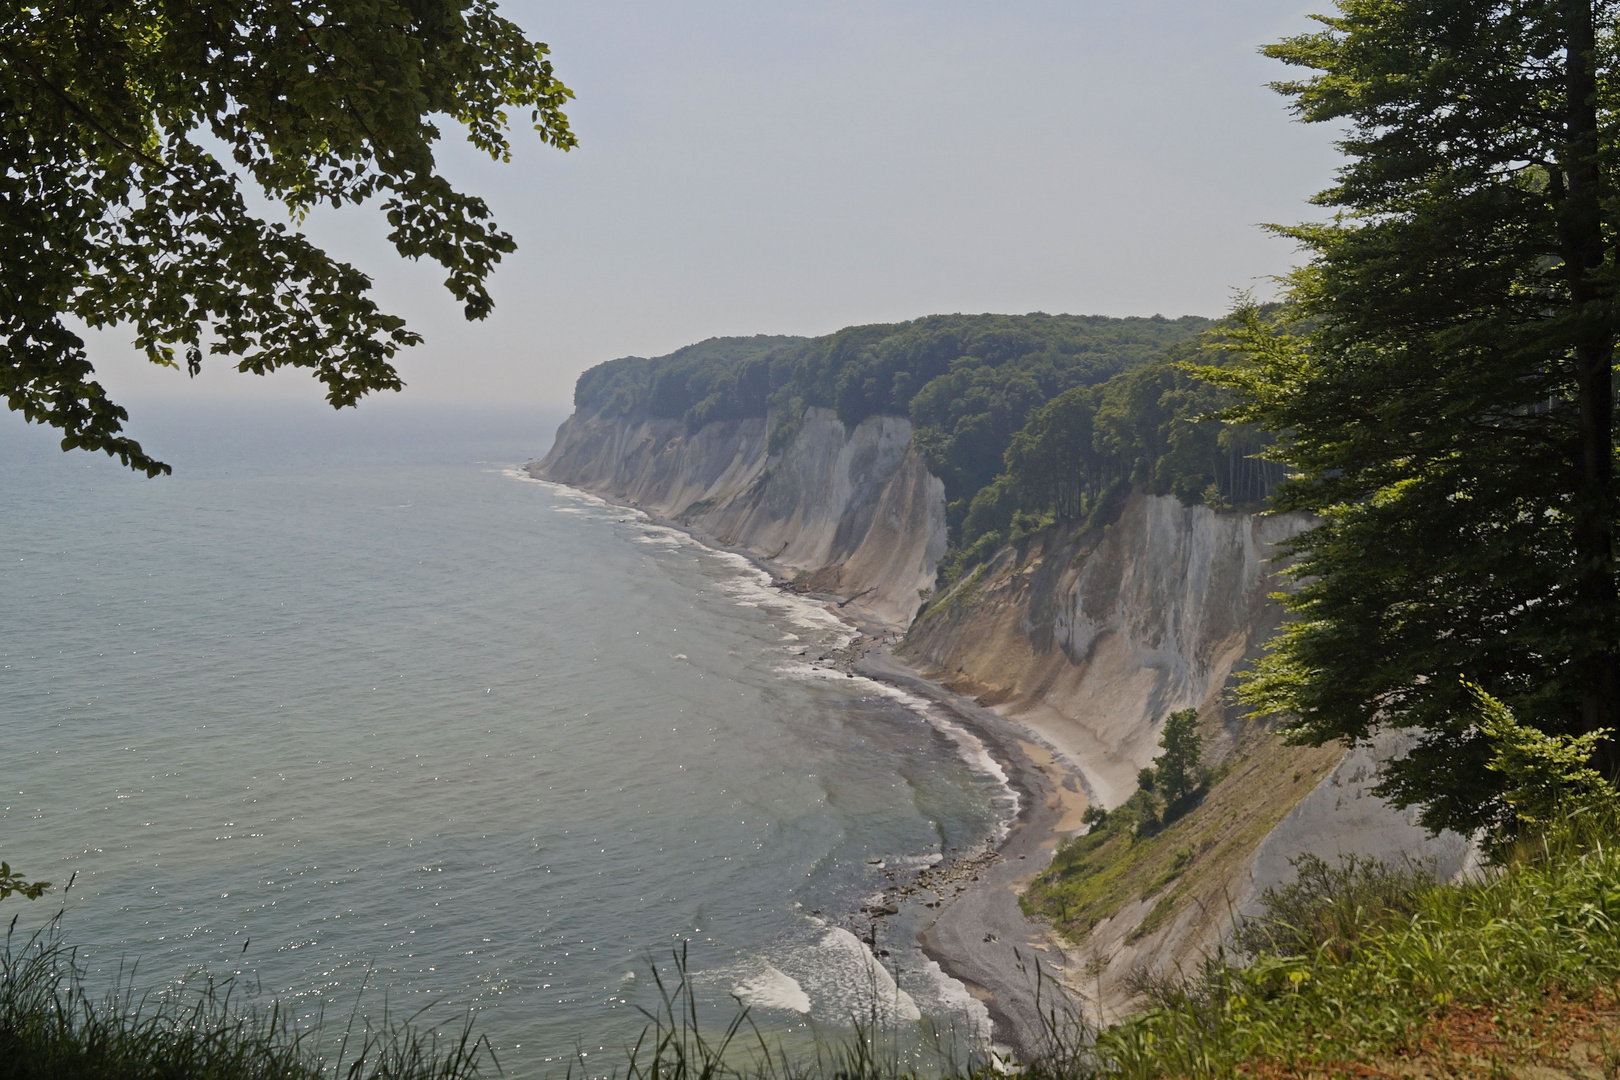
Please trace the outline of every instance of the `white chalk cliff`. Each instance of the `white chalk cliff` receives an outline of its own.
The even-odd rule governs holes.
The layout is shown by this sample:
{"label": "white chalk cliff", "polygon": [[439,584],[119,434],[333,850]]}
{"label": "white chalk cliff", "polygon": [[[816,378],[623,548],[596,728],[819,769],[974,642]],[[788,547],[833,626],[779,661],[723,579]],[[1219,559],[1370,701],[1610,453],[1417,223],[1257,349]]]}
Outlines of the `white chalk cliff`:
{"label": "white chalk cliff", "polygon": [[1037,730],[1083,777],[1089,798],[1108,809],[1135,791],[1137,772],[1156,756],[1162,722],[1171,711],[1192,707],[1208,715],[1225,711],[1223,695],[1235,666],[1254,655],[1276,626],[1281,612],[1269,597],[1282,586],[1274,563],[1275,545],[1309,526],[1298,514],[1255,515],[1184,506],[1174,498],[1135,494],[1101,535],[1056,528],[1031,539],[1023,551],[1007,549],[981,575],[943,596],[910,633],[904,652],[1003,712]]}
{"label": "white chalk cliff", "polygon": [[947,543],[943,487],[910,448],[912,429],[909,420],[892,416],[869,417],[850,432],[831,410],[811,408],[779,456],[767,455],[767,418],[714,422],[689,435],[682,421],[576,413],[562,425],[550,453],[531,469],[536,475],[612,497],[692,527],[723,544],[743,549],[788,571],[806,573],[814,590],[850,599],[848,614],[867,614],[889,625],[908,626],[921,604],[921,590],[931,587]]}

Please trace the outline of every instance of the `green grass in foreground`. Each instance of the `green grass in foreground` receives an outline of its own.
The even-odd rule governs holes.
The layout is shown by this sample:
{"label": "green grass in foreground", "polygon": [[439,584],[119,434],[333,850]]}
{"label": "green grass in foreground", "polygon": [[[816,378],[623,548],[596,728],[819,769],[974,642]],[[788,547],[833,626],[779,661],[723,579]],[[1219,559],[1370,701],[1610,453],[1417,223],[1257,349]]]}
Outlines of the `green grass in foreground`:
{"label": "green grass in foreground", "polygon": [[227,984],[207,983],[187,990],[144,995],[122,980],[105,995],[91,995],[73,950],[62,943],[54,927],[16,946],[9,936],[0,955],[0,1078],[7,1080],[310,1080],[327,1077],[348,1080],[468,1080],[495,1063],[487,1043],[464,1021],[457,1036],[447,1038],[387,1015],[377,1025],[355,1018],[342,1037],[323,1049],[320,1029],[298,1029],[279,1008],[241,1008]]}
{"label": "green grass in foreground", "polygon": [[1611,821],[1602,828],[1568,826],[1517,853],[1503,868],[1461,885],[1435,884],[1408,869],[1353,864],[1337,869],[1306,863],[1300,884],[1269,896],[1269,916],[1242,929],[1237,940],[1259,950],[1246,964],[1239,955],[1213,957],[1195,977],[1147,987],[1150,1009],[1098,1035],[1093,1067],[1102,1075],[1125,1077],[1620,1076],[1620,1022],[1615,993],[1620,981],[1620,832]]}
{"label": "green grass in foreground", "polygon": [[[1437,884],[1411,868],[1359,862],[1337,867],[1306,861],[1297,884],[1267,896],[1267,915],[1240,928],[1231,953],[1216,956],[1190,977],[1144,985],[1146,1011],[1128,1021],[1094,1032],[1052,1008],[1047,1046],[1023,1071],[1030,1080],[1250,1077],[1620,1077],[1620,827],[1560,826],[1550,837],[1522,847],[1501,867],[1464,884]],[[436,1039],[398,1023],[355,1033],[342,1057],[324,1058],[274,1010],[238,1013],[226,992],[208,991],[189,998],[141,998],[125,990],[92,1001],[67,949],[38,940],[0,957],[0,1077],[141,1078],[455,1080],[498,1065],[467,1028],[458,1038]],[[704,1032],[685,977],[667,989],[642,1038],[613,1072],[626,1080],[896,1080],[924,1075],[983,1080],[994,1071],[985,1061],[922,1063],[884,1050],[895,1042],[870,1025],[797,1061],[769,1047],[742,1011],[727,1029]]]}

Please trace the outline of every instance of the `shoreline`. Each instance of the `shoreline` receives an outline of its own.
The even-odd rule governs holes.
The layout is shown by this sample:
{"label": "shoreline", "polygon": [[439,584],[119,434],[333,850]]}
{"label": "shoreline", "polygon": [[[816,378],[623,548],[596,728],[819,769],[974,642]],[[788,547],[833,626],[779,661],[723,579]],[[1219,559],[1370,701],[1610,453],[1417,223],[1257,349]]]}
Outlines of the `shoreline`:
{"label": "shoreline", "polygon": [[1036,1054],[1047,1036],[1047,1015],[1062,984],[1051,968],[1061,969],[1065,946],[1056,940],[1049,927],[1024,915],[1019,898],[1027,881],[1046,868],[1060,838],[1080,827],[1078,802],[1085,802],[1078,775],[1062,767],[1036,743],[1033,732],[930,679],[882,644],[869,649],[856,665],[857,673],[921,695],[950,714],[980,740],[1007,775],[1007,781],[1019,798],[1018,813],[971,884],[940,907],[917,937],[922,952],[970,990],[988,1008],[998,1039],[1026,1060]]}
{"label": "shoreline", "polygon": [[[984,1005],[991,1021],[990,1043],[1010,1047],[1016,1057],[1027,1060],[1039,1050],[1047,1031],[1043,1017],[1053,1006],[1050,996],[1062,984],[1044,969],[1062,966],[1063,948],[1046,925],[1026,918],[1018,902],[1024,884],[1047,865],[1059,839],[1079,828],[1077,801],[1087,802],[1085,779],[1040,745],[1038,734],[931,679],[891,651],[907,630],[845,607],[856,599],[806,591],[797,595],[823,606],[857,635],[831,666],[917,695],[948,714],[978,740],[1003,772],[1019,804],[999,843],[952,856],[914,875],[910,883],[892,882],[883,889],[883,903],[860,909],[875,925],[921,891],[933,891],[940,899],[916,936],[919,950]],[[537,461],[519,467],[533,478],[583,491],[608,503],[644,514],[652,524],[680,531],[710,549],[742,557],[785,591],[792,581],[765,557],[611,495],[562,483],[540,474]],[[957,886],[949,895],[935,885]]]}

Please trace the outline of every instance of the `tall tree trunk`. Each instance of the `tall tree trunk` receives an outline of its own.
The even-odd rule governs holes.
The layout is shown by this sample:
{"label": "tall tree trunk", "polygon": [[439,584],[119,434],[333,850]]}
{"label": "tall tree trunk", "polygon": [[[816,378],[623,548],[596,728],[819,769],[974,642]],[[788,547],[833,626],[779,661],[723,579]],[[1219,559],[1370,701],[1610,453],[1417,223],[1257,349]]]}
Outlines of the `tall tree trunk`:
{"label": "tall tree trunk", "polygon": [[[1602,293],[1592,276],[1605,260],[1595,74],[1595,39],[1592,0],[1565,0],[1567,81],[1566,158],[1567,195],[1560,219],[1560,236],[1576,319],[1574,350],[1578,406],[1578,486],[1573,527],[1577,570],[1576,596],[1591,652],[1580,658],[1583,668],[1580,726],[1587,731],[1613,726],[1616,659],[1616,589],[1613,570],[1614,499],[1612,469],[1614,408],[1612,366],[1614,343]],[[1600,752],[1597,764],[1611,777],[1620,772],[1620,743],[1610,740]]]}

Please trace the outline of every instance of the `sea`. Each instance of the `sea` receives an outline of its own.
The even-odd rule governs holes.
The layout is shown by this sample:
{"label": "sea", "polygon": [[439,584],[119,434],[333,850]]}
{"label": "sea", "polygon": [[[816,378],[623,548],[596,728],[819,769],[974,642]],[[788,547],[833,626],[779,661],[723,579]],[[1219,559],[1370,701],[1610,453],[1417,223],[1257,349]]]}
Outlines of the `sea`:
{"label": "sea", "polygon": [[14,951],[37,933],[73,946],[89,982],[178,996],[210,984],[323,1032],[389,1016],[453,1034],[468,1016],[509,1077],[610,1075],[683,976],[704,1022],[721,1026],[743,1009],[771,1044],[797,1052],[878,1027],[906,1054],[969,1047],[988,1030],[984,1007],[916,948],[915,934],[931,912],[915,903],[875,923],[860,912],[889,881],[995,841],[1012,817],[1015,798],[979,743],[913,698],[829,664],[851,632],[822,606],[778,590],[749,562],[584,492],[532,479],[520,467],[549,448],[561,410],[373,405],[339,414],[311,405],[139,403],[133,431],[175,474],[147,480],[100,454],[61,451],[52,432],[0,413],[0,857],[24,875],[57,883],[45,897],[0,904]]}

